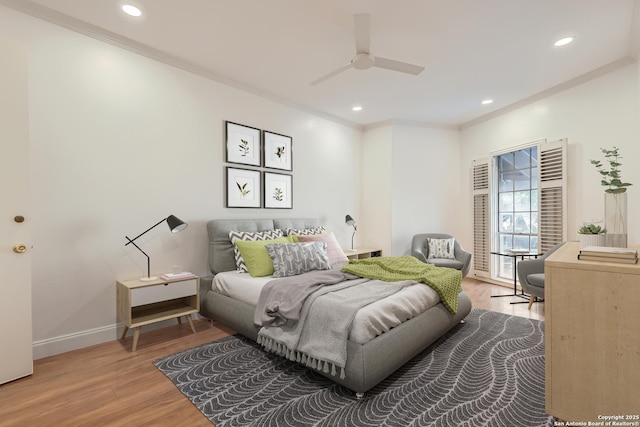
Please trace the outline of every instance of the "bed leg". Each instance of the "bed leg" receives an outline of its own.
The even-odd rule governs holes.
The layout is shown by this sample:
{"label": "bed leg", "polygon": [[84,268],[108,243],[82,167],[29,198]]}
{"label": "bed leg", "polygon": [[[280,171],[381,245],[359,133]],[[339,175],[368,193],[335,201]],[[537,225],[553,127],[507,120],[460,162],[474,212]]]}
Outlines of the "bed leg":
{"label": "bed leg", "polygon": [[356,392],[356,399],[358,400],[362,400],[364,398],[365,394],[365,393],[360,392]]}

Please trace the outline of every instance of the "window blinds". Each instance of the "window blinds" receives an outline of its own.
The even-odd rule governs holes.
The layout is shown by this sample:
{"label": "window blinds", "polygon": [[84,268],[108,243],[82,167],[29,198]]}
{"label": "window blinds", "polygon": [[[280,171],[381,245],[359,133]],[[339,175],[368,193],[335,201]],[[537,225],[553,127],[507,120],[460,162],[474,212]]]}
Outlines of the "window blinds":
{"label": "window blinds", "polygon": [[490,277],[491,226],[490,193],[490,177],[489,158],[474,161],[473,172],[473,231],[474,235],[473,254],[473,264],[474,274],[478,276]]}
{"label": "window blinds", "polygon": [[[540,174],[538,178],[539,198],[538,208],[539,218],[539,251],[543,253],[558,243],[566,240],[567,232],[567,190],[566,167],[567,138],[554,141],[543,141],[532,144],[538,146],[538,161]],[[497,213],[494,190],[497,186],[492,181],[491,158],[486,158],[473,161],[472,185],[473,207],[473,261],[473,275],[492,278],[490,253],[494,239],[492,224],[497,221],[496,217]]]}

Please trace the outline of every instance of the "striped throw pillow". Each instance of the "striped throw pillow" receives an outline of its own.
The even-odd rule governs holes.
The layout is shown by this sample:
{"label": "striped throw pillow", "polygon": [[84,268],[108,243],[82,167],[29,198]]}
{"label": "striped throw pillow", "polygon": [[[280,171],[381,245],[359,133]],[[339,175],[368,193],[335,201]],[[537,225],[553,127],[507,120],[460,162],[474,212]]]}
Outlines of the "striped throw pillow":
{"label": "striped throw pillow", "polygon": [[246,265],[235,243],[237,240],[246,241],[272,240],[283,236],[282,230],[276,229],[278,230],[271,230],[259,232],[253,232],[231,231],[229,233],[229,237],[233,245],[234,252],[234,256],[238,272],[248,272]]}
{"label": "striped throw pillow", "polygon": [[290,244],[276,243],[266,245],[269,255],[272,260],[274,270],[273,277],[276,278],[292,276],[315,270],[328,270],[332,267],[330,267],[326,249],[328,245],[324,242],[308,242],[304,243],[294,243]]}
{"label": "striped throw pillow", "polygon": [[325,233],[326,231],[324,226],[320,226],[318,227],[309,228],[303,229],[297,229],[287,228],[286,230],[286,234],[287,236],[292,235],[316,235]]}

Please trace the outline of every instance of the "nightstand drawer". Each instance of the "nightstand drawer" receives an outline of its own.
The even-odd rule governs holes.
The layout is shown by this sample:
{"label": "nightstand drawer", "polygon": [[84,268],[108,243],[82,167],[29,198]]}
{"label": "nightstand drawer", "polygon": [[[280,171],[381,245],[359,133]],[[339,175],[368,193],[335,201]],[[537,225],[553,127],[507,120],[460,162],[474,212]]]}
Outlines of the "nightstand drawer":
{"label": "nightstand drawer", "polygon": [[175,299],[185,297],[192,296],[197,294],[197,279],[190,280],[175,282],[169,282],[165,284],[159,284],[131,289],[131,306],[138,306]]}

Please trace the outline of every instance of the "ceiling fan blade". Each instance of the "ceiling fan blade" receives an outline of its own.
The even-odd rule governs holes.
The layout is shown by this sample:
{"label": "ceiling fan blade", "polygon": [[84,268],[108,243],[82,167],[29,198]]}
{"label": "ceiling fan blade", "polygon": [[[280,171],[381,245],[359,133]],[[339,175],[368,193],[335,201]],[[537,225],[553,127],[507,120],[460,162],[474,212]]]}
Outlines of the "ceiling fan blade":
{"label": "ceiling fan blade", "polygon": [[310,85],[314,86],[319,84],[345,71],[351,68],[352,68],[352,64],[350,63],[331,72],[324,76],[317,79],[310,83]]}
{"label": "ceiling fan blade", "polygon": [[356,53],[370,53],[370,14],[354,14],[354,28],[356,47]]}
{"label": "ceiling fan blade", "polygon": [[425,68],[424,67],[406,63],[385,58],[375,57],[375,61],[374,66],[377,67],[401,72],[409,74],[416,75],[420,74]]}

